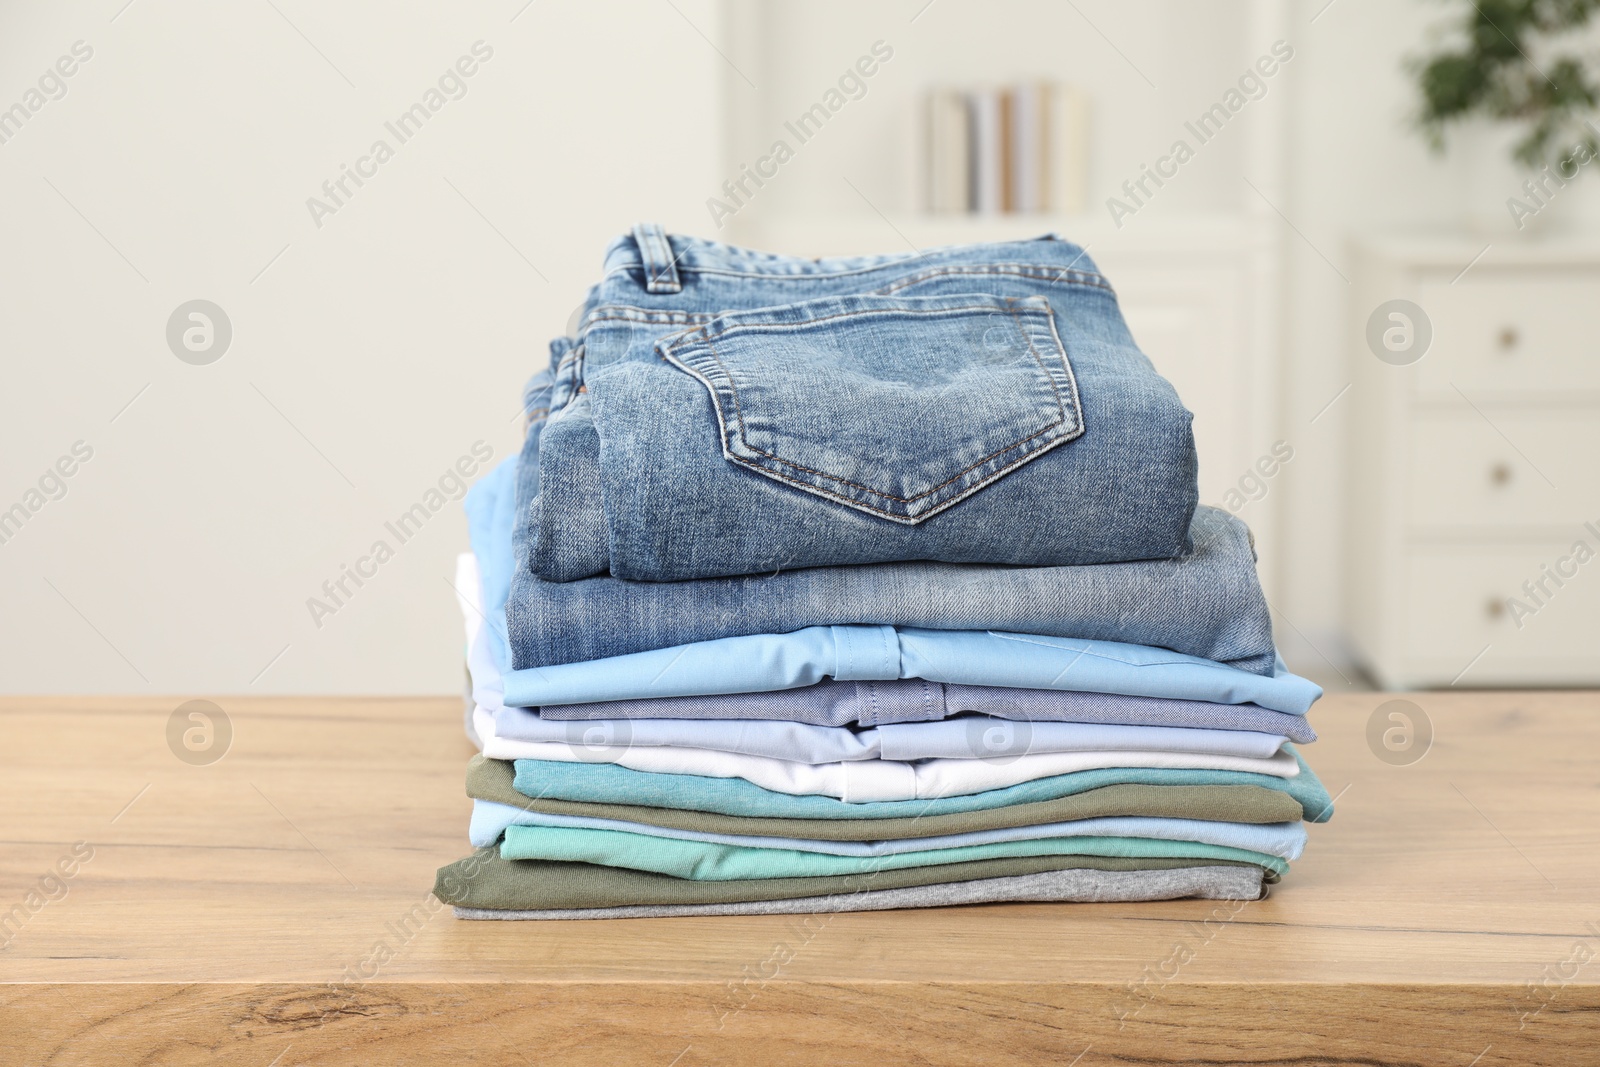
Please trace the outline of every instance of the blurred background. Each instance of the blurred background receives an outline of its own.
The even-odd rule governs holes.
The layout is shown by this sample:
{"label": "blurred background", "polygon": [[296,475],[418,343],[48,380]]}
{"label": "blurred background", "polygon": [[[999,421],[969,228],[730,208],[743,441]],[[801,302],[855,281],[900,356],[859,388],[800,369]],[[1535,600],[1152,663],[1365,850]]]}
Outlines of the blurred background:
{"label": "blurred background", "polygon": [[[0,692],[437,694],[460,689],[462,641],[450,576],[465,541],[460,485],[520,444],[519,391],[597,277],[605,243],[635,223],[811,257],[1058,233],[1085,246],[1118,290],[1135,337],[1196,413],[1203,497],[1251,523],[1286,660],[1331,688],[1594,684],[1600,677],[1600,361],[1600,245],[1583,239],[1599,218],[1588,68],[1592,33],[1529,23],[1530,4],[1408,0],[1002,1],[473,0],[452,5],[290,0],[102,0],[65,4],[11,1],[0,12],[0,303],[7,387],[0,391]],[[336,606],[323,588],[382,539],[394,552]],[[402,540],[388,526],[420,502],[431,517]]]}

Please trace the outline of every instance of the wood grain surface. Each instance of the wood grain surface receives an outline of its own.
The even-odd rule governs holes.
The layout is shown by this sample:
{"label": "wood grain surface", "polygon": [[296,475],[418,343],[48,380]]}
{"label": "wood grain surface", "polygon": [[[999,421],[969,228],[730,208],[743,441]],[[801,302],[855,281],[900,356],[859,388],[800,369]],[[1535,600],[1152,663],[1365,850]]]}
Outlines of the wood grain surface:
{"label": "wood grain surface", "polygon": [[169,746],[169,719],[183,699],[15,698],[0,701],[0,839],[0,1063],[294,1064],[519,1062],[678,1065],[721,1063],[907,1063],[1519,1065],[1600,1064],[1600,697],[1593,693],[1408,694],[1432,723],[1432,749],[1411,765],[1386,764],[1368,743],[1368,720],[1392,695],[1330,696],[1311,715],[1324,739],[1305,752],[1339,802],[1333,822],[1312,828],[1306,855],[1263,902],[985,906],[885,913],[548,923],[458,922],[428,894],[435,868],[467,853],[462,769],[469,753],[456,700],[217,698],[233,732],[226,754],[204,766],[183,762]]}

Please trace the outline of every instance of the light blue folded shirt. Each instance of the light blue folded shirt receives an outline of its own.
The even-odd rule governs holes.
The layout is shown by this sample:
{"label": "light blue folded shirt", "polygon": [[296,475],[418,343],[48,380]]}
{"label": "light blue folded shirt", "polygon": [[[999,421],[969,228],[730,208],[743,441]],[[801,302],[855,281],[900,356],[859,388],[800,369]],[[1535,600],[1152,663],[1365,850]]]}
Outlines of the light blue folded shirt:
{"label": "light blue folded shirt", "polygon": [[1195,842],[1257,851],[1291,861],[1300,857],[1307,837],[1303,823],[1252,824],[1157,817],[1103,817],[1035,825],[998,828],[921,838],[868,841],[836,841],[700,832],[618,820],[535,812],[493,801],[475,800],[470,828],[471,842],[476,848],[497,844],[509,825],[613,830],[681,840],[760,848],[786,849],[843,856],[875,856],[1004,842],[1087,836],[1113,836]]}
{"label": "light blue folded shirt", "polygon": [[887,626],[812,627],[790,633],[733,637],[597,660],[506,672],[504,676],[505,703],[516,706],[767,691],[810,685],[829,677],[847,682],[917,678],[953,684],[1081,691],[1259,705],[1277,711],[1303,715],[1321,694],[1320,686],[1293,674],[1279,661],[1272,676],[1263,676],[1162,649],[1121,643],[990,632],[928,630]]}
{"label": "light blue folded shirt", "polygon": [[877,625],[812,627],[789,633],[726,638],[596,660],[511,671],[504,617],[513,569],[514,482],[516,457],[508,457],[469,490],[465,503],[474,554],[478,560],[495,659],[504,672],[504,703],[511,706],[588,703],[615,700],[773,691],[813,684],[824,679],[874,681],[913,678],[956,684],[1081,691],[1259,705],[1280,712],[1304,714],[1323,691],[1313,683],[1289,672],[1279,658],[1272,676],[1264,676],[1163,649],[1119,643],[994,632],[928,630]]}
{"label": "light blue folded shirt", "polygon": [[515,482],[517,455],[513,454],[500,462],[469,489],[463,503],[468,523],[469,542],[478,564],[482,586],[484,612],[491,638],[495,662],[503,669],[511,663],[505,610],[509,597],[514,564]]}

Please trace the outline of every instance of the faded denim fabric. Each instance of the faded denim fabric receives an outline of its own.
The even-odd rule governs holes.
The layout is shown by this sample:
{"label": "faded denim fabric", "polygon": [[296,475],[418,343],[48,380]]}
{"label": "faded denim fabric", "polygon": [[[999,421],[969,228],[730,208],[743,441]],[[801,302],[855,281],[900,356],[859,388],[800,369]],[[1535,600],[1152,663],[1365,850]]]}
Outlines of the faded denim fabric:
{"label": "faded denim fabric", "polygon": [[[526,565],[530,539],[518,537],[506,619],[513,671],[593,660],[731,637],[787,633],[819,626],[877,625],[939,630],[996,631],[1155,646],[1262,675],[1273,675],[1276,661],[1268,609],[1260,588],[1248,528],[1224,511],[1202,507],[1194,511],[1192,551],[1175,560],[1033,568],[930,563],[895,563],[816,568],[759,576],[680,582],[635,582],[605,576],[560,584],[539,579]],[[520,528],[540,487],[541,437],[530,432],[516,469],[516,515]],[[944,679],[984,684],[970,678]]]}
{"label": "faded denim fabric", "polygon": [[1228,704],[1249,704],[1301,716],[1321,694],[1321,688],[1289,672],[1273,652],[1267,670],[1256,672],[1159,649],[1125,644],[988,632],[919,630],[864,626],[813,627],[783,634],[759,634],[659,649],[608,659],[512,670],[506,622],[516,569],[511,558],[514,487],[537,490],[537,465],[508,458],[471,488],[465,502],[474,553],[462,557],[457,589],[466,610],[485,618],[496,675],[504,674],[504,701],[514,707],[774,691],[812,685],[829,677],[851,682],[917,678],[960,685],[1081,691]]}
{"label": "faded denim fabric", "polygon": [[1257,581],[1246,526],[1216,509],[1200,508],[1194,522],[1195,551],[1179,560],[1032,568],[932,563],[899,563],[784,571],[775,575],[680,582],[631,582],[605,576],[566,583],[545,582],[522,570],[514,576],[508,618],[515,669],[587,661],[729,637],[790,632],[817,626],[882,625],[904,628],[1006,632],[1157,646],[1260,674],[1272,674],[1275,656],[1268,610]]}
{"label": "faded denim fabric", "polygon": [[783,569],[920,560],[1041,566],[1168,558],[1184,554],[1197,495],[1191,415],[1133,342],[1110,287],[1081,248],[1053,237],[897,255],[810,260],[763,254],[642,226],[610,246],[603,279],[586,301],[577,347],[555,353],[553,412],[540,447],[544,489],[519,536],[533,574],[559,582],[598,575],[654,581],[770,573]]}

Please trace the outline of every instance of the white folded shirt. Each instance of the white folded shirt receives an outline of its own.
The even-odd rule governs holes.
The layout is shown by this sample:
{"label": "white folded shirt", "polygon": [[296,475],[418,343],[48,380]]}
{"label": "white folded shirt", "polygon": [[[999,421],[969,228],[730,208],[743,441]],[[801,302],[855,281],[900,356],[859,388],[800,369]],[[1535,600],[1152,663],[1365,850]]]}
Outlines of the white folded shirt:
{"label": "white folded shirt", "polygon": [[493,717],[481,707],[475,711],[474,725],[486,757],[505,760],[528,759],[567,762],[610,763],[634,770],[744,779],[772,791],[798,795],[824,795],[855,803],[920,799],[972,794],[1079,771],[1117,767],[1241,771],[1290,778],[1300,773],[1297,761],[1287,750],[1265,759],[1208,754],[1138,751],[1037,753],[995,758],[938,759],[904,762],[883,759],[814,764],[735,753],[680,747],[651,747],[628,744],[581,744],[511,740],[495,736]]}

